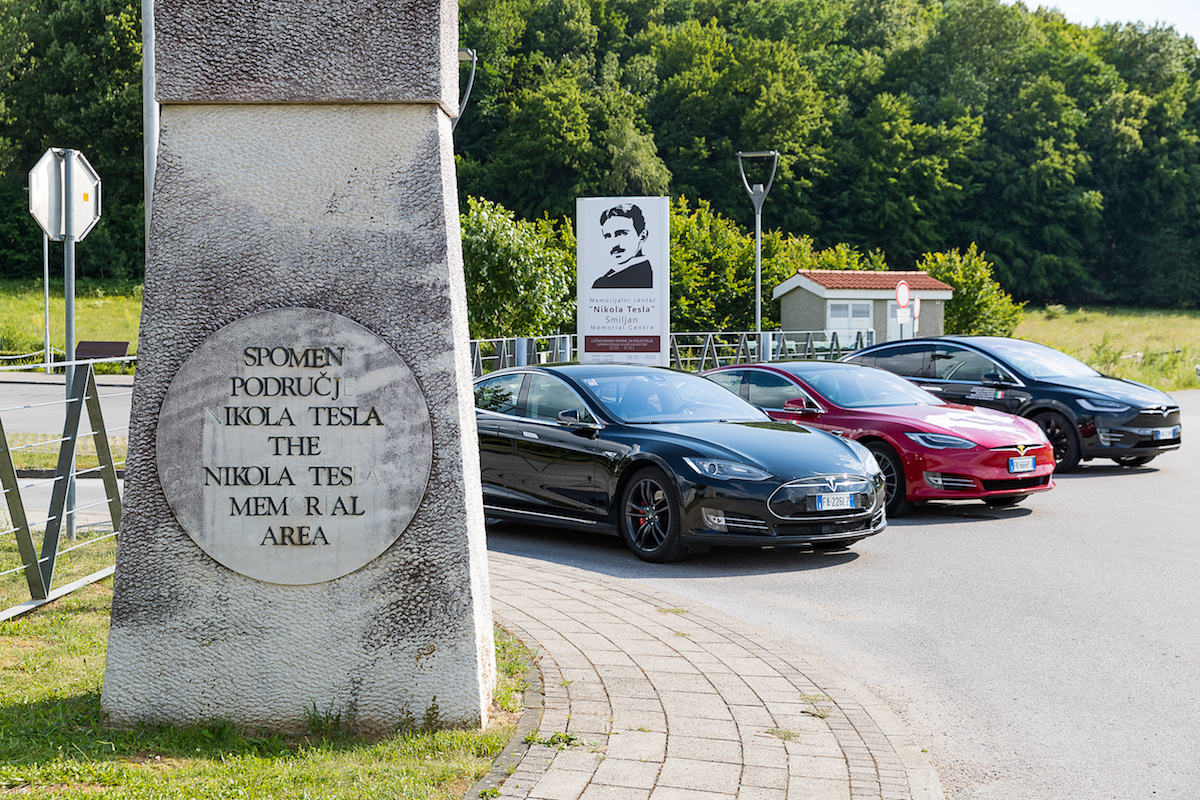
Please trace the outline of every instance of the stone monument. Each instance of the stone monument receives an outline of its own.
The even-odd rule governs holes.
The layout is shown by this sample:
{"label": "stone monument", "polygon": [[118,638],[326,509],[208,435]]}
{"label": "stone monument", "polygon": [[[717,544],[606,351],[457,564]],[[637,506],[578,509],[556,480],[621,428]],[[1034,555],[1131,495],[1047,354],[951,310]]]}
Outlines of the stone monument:
{"label": "stone monument", "polygon": [[457,108],[457,7],[453,0],[364,4],[325,0],[157,0],[153,16],[156,95],[161,111],[125,491],[102,705],[111,725],[218,720],[291,732],[304,731],[314,714],[366,733],[388,733],[408,723],[484,724],[495,675],[451,131]]}

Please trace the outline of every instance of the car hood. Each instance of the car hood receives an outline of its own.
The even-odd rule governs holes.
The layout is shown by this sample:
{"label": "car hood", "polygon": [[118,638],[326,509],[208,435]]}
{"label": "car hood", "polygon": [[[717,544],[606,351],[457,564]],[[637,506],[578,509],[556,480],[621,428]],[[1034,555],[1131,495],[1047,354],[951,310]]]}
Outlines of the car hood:
{"label": "car hood", "polygon": [[690,440],[697,453],[755,464],[786,480],[816,475],[835,474],[871,475],[876,471],[874,465],[866,463],[856,448],[844,439],[817,429],[790,423],[768,422],[699,422],[695,423],[671,423],[647,426],[654,433],[665,434],[677,441],[682,438]]}
{"label": "car hood", "polygon": [[1147,385],[1124,379],[1105,376],[1095,376],[1064,379],[1043,378],[1043,383],[1064,387],[1069,390],[1081,390],[1142,408],[1165,406],[1175,407],[1177,403],[1166,393]]}
{"label": "car hood", "polygon": [[1031,444],[1044,442],[1044,436],[1037,424],[1029,420],[985,407],[954,405],[913,405],[872,409],[872,416],[881,421],[885,420],[896,426],[912,432],[942,433],[964,437],[986,448],[992,448],[1018,444]]}

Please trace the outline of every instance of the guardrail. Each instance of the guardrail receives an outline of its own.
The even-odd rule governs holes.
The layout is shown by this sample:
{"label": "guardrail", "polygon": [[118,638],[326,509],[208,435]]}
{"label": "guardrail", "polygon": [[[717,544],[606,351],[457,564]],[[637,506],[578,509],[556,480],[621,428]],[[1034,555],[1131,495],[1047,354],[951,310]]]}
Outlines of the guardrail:
{"label": "guardrail", "polygon": [[[137,365],[137,354],[112,357],[103,357],[89,358],[77,353],[76,362],[57,361],[58,356],[65,356],[65,351],[52,346],[48,354],[45,348],[29,352],[0,355],[0,370],[6,369],[2,364],[13,364],[12,369],[26,370],[35,369],[48,373],[56,373],[69,364],[82,363],[96,364],[103,363],[116,363],[121,365],[123,375],[128,367]],[[118,344],[105,342],[81,342],[80,345],[95,344]],[[41,360],[34,361],[35,357]]]}
{"label": "guardrail", "polygon": [[[113,575],[116,539],[120,529],[122,509],[118,470],[124,462],[115,462],[109,440],[115,432],[128,432],[126,427],[110,429],[104,423],[101,399],[128,396],[130,391],[99,395],[91,361],[57,362],[54,366],[74,368],[70,389],[62,400],[30,403],[0,408],[0,481],[6,501],[7,516],[0,534],[0,607],[0,621],[15,617],[88,584]],[[50,432],[6,434],[4,421],[18,419],[22,413],[36,414],[56,405],[63,407],[61,437]],[[18,470],[13,455],[24,451],[53,449],[57,445],[58,452],[54,470]],[[77,478],[100,478],[95,487],[102,490],[102,498],[79,504],[75,492]],[[45,517],[29,519],[30,496],[44,497],[46,487],[51,489]],[[83,469],[76,468],[80,444],[89,436],[96,464]],[[32,366],[0,368],[5,375]],[[21,444],[10,444],[10,438],[32,440]],[[104,509],[97,516],[91,509]]]}
{"label": "guardrail", "polygon": [[[564,362],[572,360],[577,352],[577,337],[571,334],[472,340],[470,344],[474,376],[479,377],[488,372],[505,367]],[[730,363],[750,363],[764,359],[758,357],[758,335],[754,332],[680,332],[670,334],[670,365],[677,369],[699,371]],[[874,331],[857,331],[852,344],[844,343],[837,332],[823,331],[764,331],[762,335],[769,360],[814,359],[836,360],[846,353],[874,344]]]}

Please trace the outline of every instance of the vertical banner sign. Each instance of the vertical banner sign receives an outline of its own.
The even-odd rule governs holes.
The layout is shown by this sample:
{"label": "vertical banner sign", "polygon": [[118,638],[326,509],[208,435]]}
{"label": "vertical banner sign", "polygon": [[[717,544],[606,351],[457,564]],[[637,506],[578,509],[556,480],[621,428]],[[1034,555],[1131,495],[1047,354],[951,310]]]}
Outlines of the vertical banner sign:
{"label": "vertical banner sign", "polygon": [[669,197],[612,197],[608,198],[577,198],[577,280],[579,360],[585,363],[621,363],[651,365],[669,364],[670,309],[669,226]]}

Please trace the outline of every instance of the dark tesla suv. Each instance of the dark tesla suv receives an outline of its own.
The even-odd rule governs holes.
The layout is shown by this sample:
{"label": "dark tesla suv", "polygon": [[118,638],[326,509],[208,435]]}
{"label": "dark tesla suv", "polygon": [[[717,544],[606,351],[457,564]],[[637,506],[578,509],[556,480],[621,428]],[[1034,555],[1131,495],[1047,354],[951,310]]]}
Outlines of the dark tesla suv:
{"label": "dark tesla suv", "polygon": [[879,367],[905,377],[948,402],[985,406],[1034,419],[1046,432],[1055,450],[1057,472],[1073,469],[1081,459],[1110,458],[1122,466],[1144,465],[1161,453],[1181,447],[1180,408],[1167,393],[1141,383],[1103,375],[1072,357],[1041,344],[1010,338],[978,336],[951,336],[897,341],[865,348],[842,359]]}

